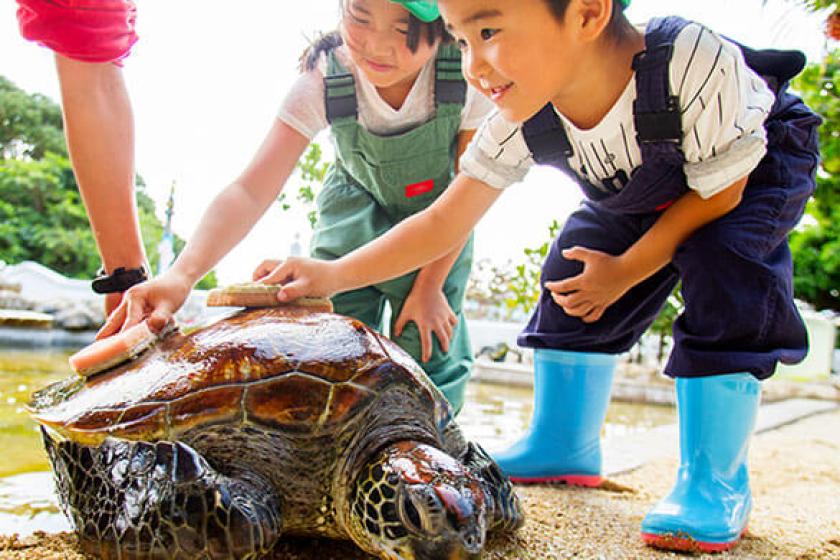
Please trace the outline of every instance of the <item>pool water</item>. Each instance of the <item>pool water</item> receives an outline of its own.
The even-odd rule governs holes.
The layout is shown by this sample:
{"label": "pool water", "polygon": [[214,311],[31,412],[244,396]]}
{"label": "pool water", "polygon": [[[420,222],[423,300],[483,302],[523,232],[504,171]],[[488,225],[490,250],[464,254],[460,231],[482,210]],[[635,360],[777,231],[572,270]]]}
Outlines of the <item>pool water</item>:
{"label": "pool water", "polygon": [[[55,531],[68,529],[69,525],[58,509],[53,492],[53,482],[39,432],[25,410],[31,392],[70,374],[67,358],[72,351],[38,350],[0,350],[0,478],[0,534],[20,533],[28,534],[36,530]],[[526,433],[532,410],[532,392],[530,388],[475,382],[468,386],[466,404],[458,419],[468,439],[477,441],[490,451],[503,449]],[[611,403],[603,435],[607,440],[675,422],[674,409],[667,407],[619,403]]]}

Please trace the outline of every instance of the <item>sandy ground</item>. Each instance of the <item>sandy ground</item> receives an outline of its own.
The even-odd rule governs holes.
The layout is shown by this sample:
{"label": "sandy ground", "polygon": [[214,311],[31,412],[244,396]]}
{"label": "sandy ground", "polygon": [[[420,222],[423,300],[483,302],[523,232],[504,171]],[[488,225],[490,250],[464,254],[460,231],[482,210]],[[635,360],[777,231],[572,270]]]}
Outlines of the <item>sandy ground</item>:
{"label": "sandy ground", "polygon": [[[808,418],[754,438],[751,453],[751,470],[755,503],[748,536],[732,552],[708,556],[696,555],[692,558],[779,558],[805,560],[840,558],[840,410]],[[519,487],[529,520],[515,536],[496,538],[488,545],[485,558],[496,560],[516,560],[576,558],[636,559],[683,558],[687,556],[655,551],[642,545],[638,536],[639,525],[648,507],[671,488],[677,463],[676,458],[652,462],[633,472],[610,479],[602,489],[591,490],[562,487]],[[0,537],[0,558],[12,560],[80,560],[85,558],[76,552],[74,536],[66,533],[51,535],[41,533],[23,540],[13,536]],[[326,541],[302,540],[282,543],[273,560],[314,559],[325,560],[340,559],[359,560],[369,558],[349,544]]]}

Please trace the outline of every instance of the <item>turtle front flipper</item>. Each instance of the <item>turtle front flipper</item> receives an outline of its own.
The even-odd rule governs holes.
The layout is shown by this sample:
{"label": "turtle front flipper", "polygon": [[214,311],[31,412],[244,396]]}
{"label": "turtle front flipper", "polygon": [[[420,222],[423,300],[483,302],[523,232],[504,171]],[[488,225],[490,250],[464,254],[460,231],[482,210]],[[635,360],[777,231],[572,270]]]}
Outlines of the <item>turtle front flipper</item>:
{"label": "turtle front flipper", "polygon": [[519,499],[509,478],[503,474],[500,468],[481,446],[473,442],[468,442],[464,455],[460,459],[464,464],[480,481],[482,487],[489,499],[488,510],[492,510],[492,520],[489,530],[514,530],[520,527],[524,522],[524,516]]}
{"label": "turtle front flipper", "polygon": [[107,439],[98,447],[89,447],[70,441],[56,441],[42,428],[46,448],[56,476],[58,494],[64,510],[75,526],[84,550],[101,558],[185,559],[253,559],[269,553],[281,532],[280,500],[267,483],[251,475],[246,479],[227,477],[217,472],[193,449],[181,443],[162,442],[152,443]]}

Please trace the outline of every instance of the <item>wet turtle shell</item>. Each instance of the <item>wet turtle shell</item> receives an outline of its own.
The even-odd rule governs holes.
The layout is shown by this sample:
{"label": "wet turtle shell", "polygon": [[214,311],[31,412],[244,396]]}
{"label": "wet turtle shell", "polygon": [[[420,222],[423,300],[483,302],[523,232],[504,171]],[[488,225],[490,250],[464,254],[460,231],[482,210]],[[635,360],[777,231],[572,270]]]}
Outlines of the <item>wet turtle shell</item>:
{"label": "wet turtle shell", "polygon": [[173,334],[137,360],[90,379],[69,379],[35,394],[29,407],[35,420],[71,440],[88,445],[98,444],[107,436],[143,441],[174,440],[187,431],[208,425],[237,423],[281,431],[305,432],[322,435],[349,422],[364,411],[386,387],[394,383],[411,385],[410,398],[426,402],[438,425],[447,422],[450,408],[422,371],[399,347],[352,318],[328,313],[313,313],[301,308],[261,308],[239,313],[191,334]]}

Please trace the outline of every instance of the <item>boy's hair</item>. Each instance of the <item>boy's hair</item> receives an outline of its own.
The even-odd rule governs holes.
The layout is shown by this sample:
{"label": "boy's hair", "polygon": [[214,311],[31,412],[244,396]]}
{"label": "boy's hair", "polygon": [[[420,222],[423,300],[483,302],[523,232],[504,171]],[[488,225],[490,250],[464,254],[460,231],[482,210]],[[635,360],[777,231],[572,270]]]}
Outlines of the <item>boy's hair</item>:
{"label": "boy's hair", "polygon": [[[408,31],[406,38],[406,44],[412,52],[416,52],[423,34],[430,47],[440,38],[443,42],[451,42],[451,37],[446,31],[444,22],[440,17],[431,22],[424,22],[409,12]],[[343,42],[339,31],[335,30],[319,37],[305,50],[300,59],[300,68],[302,72],[309,71],[315,68],[321,55],[340,46]],[[339,0],[340,8],[343,13],[346,0]]]}
{"label": "boy's hair", "polygon": [[[613,0],[613,7],[610,21],[607,27],[606,32],[609,39],[616,40],[620,40],[627,36],[632,29],[632,25],[627,19],[624,14],[624,5],[622,0]],[[545,0],[558,21],[562,21],[565,15],[566,10],[571,0]]]}

